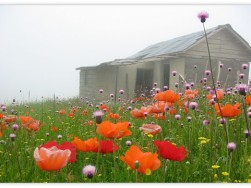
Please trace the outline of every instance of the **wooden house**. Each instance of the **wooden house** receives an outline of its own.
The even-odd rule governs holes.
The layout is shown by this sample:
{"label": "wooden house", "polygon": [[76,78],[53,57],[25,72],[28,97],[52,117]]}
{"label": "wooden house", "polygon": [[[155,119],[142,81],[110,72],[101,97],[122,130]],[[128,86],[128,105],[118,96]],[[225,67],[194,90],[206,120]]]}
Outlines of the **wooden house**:
{"label": "wooden house", "polygon": [[[124,96],[129,99],[144,93],[149,94],[153,88],[156,81],[157,87],[162,90],[164,86],[168,86],[170,89],[174,89],[176,83],[179,83],[179,87],[182,88],[184,83],[188,83],[195,82],[195,87],[206,77],[204,71],[209,69],[209,56],[204,31],[200,31],[152,45],[133,55],[124,59],[117,59],[110,62],[106,62],[94,67],[81,67],[76,69],[80,71],[80,88],[79,93],[80,97],[98,97],[98,93],[99,89],[104,89],[104,95],[109,96],[110,92],[116,95],[121,88],[125,91]],[[240,82],[248,82],[249,68],[245,70],[242,69],[242,64],[249,64],[251,61],[251,48],[247,42],[228,24],[222,25],[206,30],[207,34],[211,58],[213,66],[213,73],[215,80],[220,82],[223,88],[234,86]],[[239,73],[245,73],[244,79],[239,78]],[[173,76],[171,71],[177,71],[177,75]],[[223,65],[222,69],[219,65]],[[210,83],[210,76],[208,80]]]}

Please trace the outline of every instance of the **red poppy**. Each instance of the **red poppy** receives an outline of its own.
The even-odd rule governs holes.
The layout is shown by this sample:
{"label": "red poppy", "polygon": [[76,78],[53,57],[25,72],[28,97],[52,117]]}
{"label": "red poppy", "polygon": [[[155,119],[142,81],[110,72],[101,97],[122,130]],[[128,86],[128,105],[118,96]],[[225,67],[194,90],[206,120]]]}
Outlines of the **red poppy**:
{"label": "red poppy", "polygon": [[184,160],[186,156],[186,149],[182,146],[179,148],[178,148],[174,145],[171,143],[167,141],[162,141],[156,140],[154,143],[154,145],[158,148],[158,152],[162,158],[171,160],[178,161],[180,162]]}
{"label": "red poppy", "polygon": [[138,146],[132,145],[129,149],[125,154],[125,156],[121,156],[120,159],[130,167],[131,169],[136,170],[135,165],[136,161],[138,162],[139,166],[137,169],[138,172],[145,174],[158,169],[160,167],[161,163],[159,159],[158,158],[158,154],[156,153],[146,152],[142,152]]}
{"label": "red poppy", "polygon": [[222,108],[221,106],[219,110],[219,106],[218,104],[215,104],[215,109],[218,116],[222,116],[228,118],[232,118],[241,114],[241,110],[239,109],[240,105],[239,103],[234,104],[236,105],[227,104],[223,107]]}
{"label": "red poppy", "polygon": [[15,122],[17,118],[15,115],[6,115],[8,116],[4,116],[4,121],[7,123]]}
{"label": "red poppy", "polygon": [[129,123],[127,122],[119,122],[116,124],[114,124],[109,121],[106,121],[99,124],[97,126],[96,132],[107,138],[120,138],[131,135],[132,133],[129,129],[128,131]]}
{"label": "red poppy", "polygon": [[56,127],[51,127],[51,131],[56,132],[58,131],[58,128]]}
{"label": "red poppy", "polygon": [[94,152],[98,152],[104,154],[109,153],[113,153],[114,151],[118,151],[119,147],[117,144],[109,140],[101,140],[99,141],[99,145],[95,150],[94,148]]}
{"label": "red poppy", "polygon": [[172,103],[174,103],[178,101],[179,101],[180,97],[180,95],[176,93],[172,90],[168,90],[163,92],[157,93],[154,97],[154,99],[160,101],[164,101]]}
{"label": "red poppy", "polygon": [[72,143],[68,142],[64,142],[64,143],[60,145],[55,141],[51,141],[47,142],[47,143],[40,146],[40,148],[50,148],[54,146],[61,150],[67,150],[67,149],[71,151],[71,154],[68,162],[72,163],[76,161],[76,149],[74,145]]}
{"label": "red poppy", "polygon": [[150,134],[154,135],[160,133],[162,130],[161,126],[154,124],[143,124],[140,128],[140,130],[144,132],[146,134]]}
{"label": "red poppy", "polygon": [[79,151],[84,152],[91,152],[95,151],[98,147],[98,142],[97,138],[93,137],[95,138],[91,138],[85,141],[78,139],[80,138],[74,137],[74,141],[73,139],[72,143]]}

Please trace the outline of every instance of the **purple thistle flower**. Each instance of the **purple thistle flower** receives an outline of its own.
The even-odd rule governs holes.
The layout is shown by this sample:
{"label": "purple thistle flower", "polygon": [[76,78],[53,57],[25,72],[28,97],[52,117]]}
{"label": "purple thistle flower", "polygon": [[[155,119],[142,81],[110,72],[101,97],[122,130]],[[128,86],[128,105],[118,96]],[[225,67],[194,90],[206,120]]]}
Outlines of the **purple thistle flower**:
{"label": "purple thistle flower", "polygon": [[251,118],[251,112],[248,112],[248,117]]}
{"label": "purple thistle flower", "polygon": [[19,125],[18,124],[14,124],[13,123],[12,128],[14,131],[18,129],[19,129]]}
{"label": "purple thistle flower", "polygon": [[198,16],[198,17],[203,24],[209,16],[209,14],[207,12],[203,11],[199,13]]}
{"label": "purple thistle flower", "polygon": [[208,126],[210,122],[208,121],[210,120],[203,120],[203,125],[207,126],[207,124]]}
{"label": "purple thistle flower", "polygon": [[172,71],[172,75],[175,76],[177,75],[177,71]]}
{"label": "purple thistle flower", "polygon": [[191,108],[193,110],[197,109],[198,105],[198,103],[196,102],[190,102],[189,104],[189,108]]}
{"label": "purple thistle flower", "polygon": [[162,90],[159,88],[157,88],[155,89],[156,93],[158,93]]}
{"label": "purple thistle flower", "polygon": [[246,129],[244,132],[246,138],[248,138],[250,135],[250,131]]}
{"label": "purple thistle flower", "polygon": [[57,137],[58,139],[62,139],[62,135],[58,135]]}
{"label": "purple thistle flower", "polygon": [[168,86],[164,86],[163,89],[164,87],[164,91],[168,90]]}
{"label": "purple thistle flower", "polygon": [[231,152],[233,152],[236,148],[236,144],[233,142],[231,142],[227,144],[227,149]]}
{"label": "purple thistle flower", "polygon": [[127,142],[126,140],[126,145],[129,146],[131,146],[132,142],[128,140]]}
{"label": "purple thistle flower", "polygon": [[124,90],[120,89],[122,90],[119,90],[120,95],[121,94],[124,94]]}
{"label": "purple thistle flower", "polygon": [[226,123],[226,119],[224,118],[220,118],[219,120],[220,124],[225,124]]}
{"label": "purple thistle flower", "polygon": [[244,70],[248,68],[248,64],[242,64],[242,67]]}
{"label": "purple thistle flower", "polygon": [[191,85],[187,83],[186,85],[185,83],[185,89],[187,90],[191,88]]}
{"label": "purple thistle flower", "polygon": [[243,79],[245,75],[246,74],[240,73],[239,76],[240,79]]}
{"label": "purple thistle flower", "polygon": [[228,69],[229,73],[232,69],[230,66]]}
{"label": "purple thistle flower", "polygon": [[197,65],[194,65],[195,70],[197,67]]}
{"label": "purple thistle flower", "polygon": [[154,82],[154,87],[158,86],[157,85],[157,82]]}
{"label": "purple thistle flower", "polygon": [[92,165],[88,165],[86,166],[82,169],[82,171],[83,175],[88,178],[92,178],[96,173],[96,167]]}
{"label": "purple thistle flower", "polygon": [[206,76],[208,76],[212,73],[211,72],[210,70],[206,70],[205,73]]}
{"label": "purple thistle flower", "polygon": [[176,113],[175,118],[176,120],[180,120],[181,119],[181,115],[177,114]]}
{"label": "purple thistle flower", "polygon": [[175,85],[176,89],[177,87],[178,89],[179,83],[176,82]]}
{"label": "purple thistle flower", "polygon": [[245,96],[248,90],[248,88],[246,84],[239,84],[236,89],[237,89],[240,95],[244,95]]}
{"label": "purple thistle flower", "polygon": [[103,89],[99,89],[99,93],[103,94],[101,93],[103,93]]}
{"label": "purple thistle flower", "polygon": [[222,68],[223,68],[224,64],[219,64],[219,67]]}
{"label": "purple thistle flower", "polygon": [[114,94],[111,93],[110,96],[112,99],[114,96]]}
{"label": "purple thistle flower", "polygon": [[99,110],[97,112],[96,110],[93,114],[93,115],[96,119],[96,123],[100,124],[101,122],[102,124],[102,116],[104,115],[103,111]]}
{"label": "purple thistle flower", "polygon": [[11,141],[15,141],[16,135],[13,133],[11,133],[9,137],[10,137]]}

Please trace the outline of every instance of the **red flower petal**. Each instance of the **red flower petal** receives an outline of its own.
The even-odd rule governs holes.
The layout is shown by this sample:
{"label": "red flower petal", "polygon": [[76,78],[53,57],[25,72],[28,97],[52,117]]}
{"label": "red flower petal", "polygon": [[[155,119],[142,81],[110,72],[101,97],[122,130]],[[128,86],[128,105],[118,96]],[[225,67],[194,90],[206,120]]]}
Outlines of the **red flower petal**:
{"label": "red flower petal", "polygon": [[109,140],[102,140],[100,141],[99,142],[99,147],[93,151],[95,152],[99,152],[103,154],[110,153],[111,153],[118,150],[119,148],[119,146],[115,143]]}

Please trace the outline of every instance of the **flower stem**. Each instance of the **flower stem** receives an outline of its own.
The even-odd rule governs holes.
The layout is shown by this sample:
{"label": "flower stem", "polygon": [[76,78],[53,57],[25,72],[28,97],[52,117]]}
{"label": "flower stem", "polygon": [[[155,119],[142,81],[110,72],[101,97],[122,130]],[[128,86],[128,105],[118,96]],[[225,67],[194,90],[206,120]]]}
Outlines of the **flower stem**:
{"label": "flower stem", "polygon": [[[216,102],[219,108],[221,118],[223,119],[223,117],[220,105],[218,101],[218,98],[215,84],[214,79],[212,65],[210,51],[207,37],[207,33],[206,32],[204,23],[203,22],[203,27],[205,35],[207,47],[209,58],[209,62],[211,74],[212,81],[214,92],[215,90]],[[226,143],[228,143],[229,142],[227,128],[225,124],[224,123],[224,128],[226,136]],[[212,135],[212,132],[211,133]]]}

